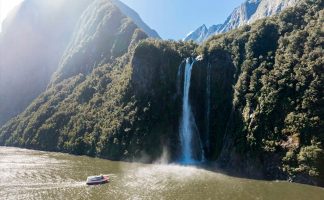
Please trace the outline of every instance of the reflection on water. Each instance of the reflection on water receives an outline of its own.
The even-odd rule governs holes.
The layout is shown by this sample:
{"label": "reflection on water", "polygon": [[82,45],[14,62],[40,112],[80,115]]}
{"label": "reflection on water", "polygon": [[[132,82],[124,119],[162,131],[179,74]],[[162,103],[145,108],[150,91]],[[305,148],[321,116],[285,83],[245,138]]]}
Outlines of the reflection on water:
{"label": "reflection on water", "polygon": [[[12,148],[0,147],[0,199],[22,199],[26,200],[37,199],[133,199],[225,199],[316,199],[324,199],[324,189],[310,186],[283,182],[271,182],[251,180],[235,178],[201,169],[174,165],[147,165],[135,163],[115,162],[100,159],[69,155],[58,153],[51,153]],[[109,184],[97,186],[86,186],[85,181],[88,176],[97,174],[109,174],[111,179]]]}

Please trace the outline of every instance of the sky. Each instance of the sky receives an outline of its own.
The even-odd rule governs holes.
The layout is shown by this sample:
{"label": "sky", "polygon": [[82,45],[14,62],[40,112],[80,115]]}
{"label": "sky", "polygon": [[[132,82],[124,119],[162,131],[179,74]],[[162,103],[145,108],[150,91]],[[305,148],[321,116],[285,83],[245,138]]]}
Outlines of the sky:
{"label": "sky", "polygon": [[[244,0],[120,0],[136,11],[140,15],[144,22],[148,24],[151,28],[155,29],[163,39],[173,39],[177,40],[182,39],[190,32],[202,25],[205,24],[209,26],[220,23],[223,23],[235,7],[239,6]],[[0,25],[11,10],[23,0],[0,0]],[[50,2],[54,0],[46,0]],[[0,30],[1,32],[1,25]]]}
{"label": "sky", "polygon": [[142,19],[146,23],[152,28],[156,30],[163,39],[173,39],[177,40],[182,39],[190,32],[202,25],[210,26],[216,24],[223,23],[233,10],[233,9],[241,4],[245,0],[120,0],[138,12]]}

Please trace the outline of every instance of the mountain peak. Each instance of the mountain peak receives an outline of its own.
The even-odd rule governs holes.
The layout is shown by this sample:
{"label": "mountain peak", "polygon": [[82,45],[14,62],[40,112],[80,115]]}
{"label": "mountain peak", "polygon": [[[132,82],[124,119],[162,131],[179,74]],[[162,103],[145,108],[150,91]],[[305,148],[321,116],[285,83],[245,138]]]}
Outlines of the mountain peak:
{"label": "mountain peak", "polygon": [[191,40],[199,42],[199,43],[202,42],[208,33],[208,29],[204,23],[203,25],[198,28],[194,31],[193,31],[186,36],[183,40],[185,41],[189,41]]}
{"label": "mountain peak", "polygon": [[223,24],[214,25],[209,28],[207,32],[201,31],[203,29],[202,26],[198,28],[194,31],[188,34],[184,40],[185,41],[193,40],[198,43],[201,43],[209,38],[210,36],[221,33],[224,33],[242,26],[248,24],[252,23],[260,19],[277,14],[283,10],[288,7],[294,6],[299,0],[247,0],[236,8],[232,12]]}
{"label": "mountain peak", "polygon": [[[31,101],[51,86],[51,83],[58,82],[72,77],[76,74],[86,74],[90,72],[96,64],[97,59],[102,61],[101,56],[109,59],[117,57],[127,51],[129,46],[140,39],[146,38],[146,35],[150,37],[159,38],[158,34],[144,23],[138,14],[124,4],[117,0],[57,0],[53,1],[35,0],[25,0],[6,18],[0,37],[0,53],[1,57],[0,66],[0,125],[21,112],[29,105]],[[87,52],[87,56],[82,55]]]}
{"label": "mountain peak", "polygon": [[135,24],[146,33],[149,37],[156,38],[160,38],[160,37],[156,31],[152,29],[144,22],[143,21],[137,12],[132,9],[122,2],[118,0],[111,0],[112,3],[120,9],[123,14],[132,19]]}
{"label": "mountain peak", "polygon": [[198,28],[206,30],[208,29],[206,25],[204,24]]}

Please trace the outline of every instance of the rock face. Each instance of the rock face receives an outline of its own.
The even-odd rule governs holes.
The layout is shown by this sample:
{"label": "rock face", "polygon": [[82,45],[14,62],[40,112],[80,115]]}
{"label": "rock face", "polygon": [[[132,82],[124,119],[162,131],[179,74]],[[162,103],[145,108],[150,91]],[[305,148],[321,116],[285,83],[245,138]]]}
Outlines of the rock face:
{"label": "rock face", "polygon": [[120,1],[118,0],[112,0],[112,1],[123,13],[123,14],[132,19],[133,22],[141,29],[150,37],[159,39],[160,37],[156,31],[152,29],[144,22],[142,20],[138,14],[132,9]]}
{"label": "rock face", "polygon": [[[97,154],[114,159],[120,158],[126,149],[108,145],[112,142],[117,145],[125,139],[116,136],[116,140],[110,141],[110,131],[122,130],[129,128],[130,119],[125,121],[124,116],[131,112],[132,103],[126,95],[129,84],[130,67],[124,67],[131,57],[126,53],[135,47],[138,41],[148,37],[131,19],[122,13],[120,9],[109,0],[97,0],[88,5],[76,27],[71,40],[61,60],[59,67],[52,78],[51,83],[46,90],[37,98],[31,104],[17,119],[27,117],[30,125],[24,124],[24,130],[13,133],[5,132],[2,136],[11,135],[15,144],[33,148],[72,152],[79,154]],[[91,115],[88,111],[82,112],[80,106],[91,107],[91,112],[95,112],[97,116]],[[78,123],[91,122],[81,130],[77,129]],[[91,134],[89,142],[85,142],[82,138],[84,134]],[[28,141],[19,142],[19,137],[29,137]],[[129,100],[128,109],[120,105]],[[67,125],[72,128],[68,132],[62,131]],[[44,123],[50,118],[53,123],[48,126]],[[115,114],[103,114],[110,110]],[[93,131],[97,132],[97,128],[100,133],[92,135]],[[101,149],[95,146],[101,142]],[[101,119],[97,124],[95,118]],[[93,129],[94,123],[98,127]],[[77,128],[72,132],[73,127]],[[103,116],[99,116],[102,111]]]}
{"label": "rock face", "polygon": [[165,41],[150,39],[130,18],[125,15],[109,0],[96,0],[88,6],[76,28],[71,41],[48,88],[30,104],[26,110],[0,128],[0,145],[10,145],[29,148],[90,155],[117,160],[137,160],[151,162],[160,157],[164,148],[170,153],[172,161],[178,161],[180,148],[179,129],[184,84],[183,61],[188,57],[199,58],[193,66],[188,98],[191,106],[197,135],[203,145],[205,157],[210,161],[217,161],[224,166],[250,176],[258,174],[258,178],[283,179],[312,184],[324,185],[324,136],[322,119],[323,81],[323,41],[319,40],[321,33],[323,13],[323,0],[308,1],[287,10],[275,17],[263,19],[239,29],[212,38],[200,46],[192,42]]}
{"label": "rock face", "polygon": [[188,34],[184,40],[184,41],[188,41],[192,40],[197,42],[199,43],[203,42],[206,37],[208,34],[208,27],[207,29],[206,25],[203,25],[194,31]]}
{"label": "rock face", "polygon": [[[201,43],[209,38],[210,36],[221,33],[224,33],[242,26],[245,25],[250,24],[262,18],[271,16],[277,14],[286,8],[296,5],[299,0],[248,0],[245,2],[233,11],[223,24],[214,25],[208,28],[204,25],[196,30],[188,34],[183,40],[186,41],[192,40],[198,43]],[[204,28],[202,32],[202,27]]]}
{"label": "rock face", "polygon": [[298,0],[261,0],[258,5],[256,10],[252,16],[248,19],[248,22],[249,24],[257,20],[261,19],[265,17],[271,16],[277,14],[282,11],[286,8],[294,6],[298,3]]}
{"label": "rock face", "polygon": [[82,15],[71,40],[61,60],[59,68],[54,75],[51,81],[51,85],[54,85],[64,80],[75,76],[81,73],[83,75],[88,75],[96,67],[101,64],[110,62],[126,53],[133,42],[138,39],[139,34],[143,34],[132,20],[132,19],[123,14],[123,13],[115,4],[110,1],[104,0],[96,0],[88,6]]}
{"label": "rock face", "polygon": [[[61,66],[65,64],[69,59],[65,57],[62,58],[63,54],[67,56],[72,55],[63,51],[78,51],[87,40],[92,40],[94,45],[99,48],[100,44],[95,44],[95,39],[90,37],[84,38],[84,34],[79,32],[74,34],[74,29],[81,17],[88,17],[90,22],[95,16],[82,14],[92,1],[88,0],[73,0],[69,1],[59,0],[55,1],[31,0],[26,0],[16,8],[6,20],[0,36],[0,125],[21,112],[30,104],[30,102],[46,89],[54,72]],[[150,36],[155,38],[159,38],[158,34],[147,26],[141,19],[136,12],[132,10],[117,0],[114,0],[113,3],[122,15],[128,16],[143,30]],[[117,42],[109,44],[116,45],[113,57],[126,49],[116,49],[129,41],[121,41],[114,38],[109,38]],[[103,25],[97,25],[88,29],[95,28],[99,28]],[[105,2],[110,0],[100,1],[103,6]],[[113,33],[106,30],[107,34],[112,35]],[[114,30],[123,32],[129,30]],[[84,25],[79,23],[79,28]],[[79,57],[83,52],[79,52]],[[107,57],[109,55],[99,55]],[[73,70],[72,66],[69,70]],[[113,25],[118,27],[118,24]],[[111,21],[112,26],[114,22]],[[98,59],[93,57],[92,59]]]}
{"label": "rock face", "polygon": [[[42,92],[46,87],[52,74],[57,68],[60,59],[73,31],[74,26],[79,17],[89,2],[88,0],[74,0],[66,2],[61,1],[57,1],[54,7],[40,0],[27,0],[22,3],[6,20],[3,30],[0,35],[0,53],[1,57],[0,62],[0,124],[2,124],[10,118],[18,114],[26,108],[28,104]],[[70,7],[74,7],[72,12]]]}

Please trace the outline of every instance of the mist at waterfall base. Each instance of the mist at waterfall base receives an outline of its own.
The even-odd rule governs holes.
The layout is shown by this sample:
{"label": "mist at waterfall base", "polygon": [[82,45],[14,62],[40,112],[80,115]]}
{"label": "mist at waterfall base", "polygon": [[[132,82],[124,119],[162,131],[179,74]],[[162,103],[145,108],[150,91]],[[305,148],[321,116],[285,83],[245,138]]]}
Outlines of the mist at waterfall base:
{"label": "mist at waterfall base", "polygon": [[[183,74],[183,83],[182,106],[182,112],[180,121],[179,132],[179,136],[181,144],[181,156],[179,162],[181,164],[187,165],[191,165],[198,164],[205,161],[204,152],[201,141],[200,136],[191,107],[190,100],[190,93],[191,75],[193,66],[196,61],[194,58],[187,58],[185,62],[184,72],[180,73],[184,70],[182,69],[183,63],[180,64],[178,72],[178,80],[181,80]],[[178,84],[181,84],[181,81],[178,81]],[[181,89],[181,85],[177,87]]]}

